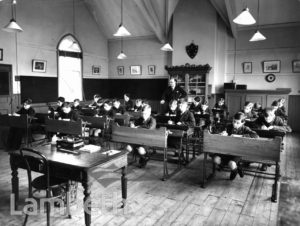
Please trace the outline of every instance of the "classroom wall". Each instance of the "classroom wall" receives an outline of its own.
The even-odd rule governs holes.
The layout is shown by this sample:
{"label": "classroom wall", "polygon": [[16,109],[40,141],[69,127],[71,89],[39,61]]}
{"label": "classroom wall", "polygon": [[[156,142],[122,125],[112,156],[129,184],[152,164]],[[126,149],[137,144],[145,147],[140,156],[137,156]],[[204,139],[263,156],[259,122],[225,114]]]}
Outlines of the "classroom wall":
{"label": "classroom wall", "polygon": [[[233,79],[237,84],[246,84],[248,89],[262,89],[291,88],[291,95],[300,95],[300,73],[292,73],[292,61],[296,59],[300,60],[300,26],[295,27],[289,26],[291,27],[271,28],[260,29],[260,32],[268,38],[264,41],[256,42],[249,42],[249,40],[255,31],[247,30],[238,31],[238,35],[236,43],[235,73],[234,70],[234,57],[235,53],[234,48],[234,38],[228,38],[228,48],[226,52],[226,56],[227,60],[226,65],[225,81],[230,83]],[[270,83],[265,80],[265,76],[270,73],[263,73],[262,66],[262,61],[279,60],[281,63],[281,68],[279,73],[275,73],[276,79],[274,82]],[[252,73],[248,74],[243,74],[242,63],[244,62],[252,62]]]}
{"label": "classroom wall", "polygon": [[[121,50],[121,40],[108,40],[108,47],[109,69],[108,77],[116,79],[133,79],[160,78],[164,78],[168,77],[168,73],[165,69],[165,65],[167,65],[167,53],[160,50],[162,45],[155,36],[150,37],[128,38],[123,40],[123,51],[127,56],[127,58],[122,60],[116,59]],[[134,65],[140,65],[142,69],[141,75],[130,75],[130,66]],[[155,75],[149,75],[148,70],[149,65],[155,65]],[[117,69],[118,66],[124,66],[124,75],[119,75]],[[106,78],[103,75],[102,78]]]}
{"label": "classroom wall", "polygon": [[[225,54],[227,30],[224,23],[217,14],[216,11],[209,1],[187,0],[180,1],[173,15],[173,46],[174,50],[172,58],[172,65],[183,65],[187,63],[196,65],[203,64],[209,64],[212,68],[209,74],[209,82],[212,86],[212,93],[214,93],[220,89],[224,81],[225,61],[224,52]],[[193,41],[198,47],[198,54],[192,59],[187,55],[185,47]]]}
{"label": "classroom wall", "polygon": [[[24,32],[17,34],[17,42],[18,74],[16,67],[16,41],[14,33],[8,33],[0,30],[0,48],[3,48],[4,58],[1,63],[9,64],[13,64],[13,75],[32,76],[57,77],[57,46],[60,39],[66,34],[73,33],[73,9],[72,0],[27,0],[25,1],[18,1],[17,8],[17,22],[23,28]],[[108,72],[108,55],[107,40],[100,30],[85,6],[83,0],[75,0],[75,36],[81,45],[83,52],[83,73],[84,77],[95,77],[92,73],[92,65],[97,65],[101,66],[101,75],[107,76]],[[0,3],[0,26],[3,27],[8,23],[11,18],[11,10],[10,1],[4,1]],[[32,59],[46,60],[47,64],[46,73],[42,73],[32,72]],[[13,79],[13,93],[20,93],[20,84]]]}

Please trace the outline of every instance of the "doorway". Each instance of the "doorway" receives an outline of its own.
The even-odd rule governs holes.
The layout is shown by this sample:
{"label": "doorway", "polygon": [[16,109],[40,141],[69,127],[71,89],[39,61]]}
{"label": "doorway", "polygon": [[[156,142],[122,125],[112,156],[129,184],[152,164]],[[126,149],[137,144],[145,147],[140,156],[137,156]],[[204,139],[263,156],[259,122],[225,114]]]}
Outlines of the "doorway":
{"label": "doorway", "polygon": [[1,114],[5,114],[12,113],[12,69],[12,65],[2,64],[0,64],[0,112]]}

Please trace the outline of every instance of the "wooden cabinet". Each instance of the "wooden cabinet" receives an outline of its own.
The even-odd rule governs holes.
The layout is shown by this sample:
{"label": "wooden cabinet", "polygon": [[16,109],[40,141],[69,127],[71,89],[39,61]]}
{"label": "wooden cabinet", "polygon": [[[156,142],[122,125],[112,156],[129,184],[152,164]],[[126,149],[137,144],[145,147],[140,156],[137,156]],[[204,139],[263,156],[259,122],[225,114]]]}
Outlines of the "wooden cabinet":
{"label": "wooden cabinet", "polygon": [[211,69],[211,68],[208,64],[204,65],[191,65],[187,64],[185,65],[179,66],[165,67],[171,77],[173,77],[178,80],[177,81],[177,85],[182,86],[180,87],[184,88],[188,95],[188,102],[192,102],[195,96],[199,96],[205,99],[207,99],[208,91],[208,74]]}
{"label": "wooden cabinet", "polygon": [[262,108],[269,107],[270,107],[273,101],[281,98],[285,98],[286,100],[285,104],[284,105],[288,114],[288,94],[292,91],[289,89],[280,89],[276,90],[225,90],[225,102],[228,108],[229,113],[229,117],[232,117],[234,114],[242,109],[246,101],[249,101],[254,103],[257,102],[261,103],[262,107]]}

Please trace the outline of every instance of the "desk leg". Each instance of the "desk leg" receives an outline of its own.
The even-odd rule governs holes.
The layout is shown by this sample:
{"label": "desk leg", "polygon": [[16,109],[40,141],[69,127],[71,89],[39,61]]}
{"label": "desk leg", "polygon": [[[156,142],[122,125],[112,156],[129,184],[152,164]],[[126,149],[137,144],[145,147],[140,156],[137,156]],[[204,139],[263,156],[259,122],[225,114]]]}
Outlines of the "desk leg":
{"label": "desk leg", "polygon": [[10,162],[12,171],[11,176],[12,174],[11,184],[12,182],[12,193],[15,197],[15,209],[16,211],[18,207],[19,195],[19,185],[18,170],[17,166],[14,164],[12,159],[10,159]]}
{"label": "desk leg", "polygon": [[122,168],[121,184],[122,190],[122,207],[120,208],[124,208],[126,206],[127,192],[127,167],[125,166],[123,167]]}
{"label": "desk leg", "polygon": [[206,174],[206,167],[207,153],[204,153],[203,168],[203,174],[202,183],[201,187],[204,188],[205,188]]}
{"label": "desk leg", "polygon": [[90,226],[91,224],[91,197],[90,199],[91,191],[91,184],[89,180],[88,173],[86,172],[84,172],[83,175],[82,185],[84,189],[83,194],[84,192],[84,200],[83,198],[84,204],[84,210],[85,224],[86,226]]}

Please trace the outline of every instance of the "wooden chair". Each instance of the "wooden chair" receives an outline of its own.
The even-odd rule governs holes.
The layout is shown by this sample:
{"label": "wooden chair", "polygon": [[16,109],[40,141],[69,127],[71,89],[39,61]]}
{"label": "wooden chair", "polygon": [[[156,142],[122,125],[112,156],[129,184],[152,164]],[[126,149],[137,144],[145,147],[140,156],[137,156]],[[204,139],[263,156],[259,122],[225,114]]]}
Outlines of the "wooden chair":
{"label": "wooden chair", "polygon": [[[277,195],[278,185],[277,185],[280,175],[280,164],[279,166],[280,159],[281,137],[275,137],[274,139],[256,138],[258,139],[238,137],[223,136],[215,134],[211,134],[207,131],[204,131],[204,139],[203,143],[204,149],[203,176],[202,187],[206,186],[205,185],[206,177],[206,166],[207,154],[212,153],[216,153],[220,154],[231,155],[241,157],[242,161],[247,161],[275,165],[276,167],[274,174],[260,171],[256,171],[245,169],[243,170],[253,172],[269,175],[274,175],[274,182],[272,190],[272,195],[271,200],[276,203],[277,199]],[[215,172],[215,164],[213,163],[213,176]]]}
{"label": "wooden chair", "polygon": [[[32,149],[24,148],[20,150],[21,158],[24,164],[27,171],[28,179],[28,184],[29,188],[28,193],[28,198],[33,198],[39,200],[43,198],[48,199],[45,203],[46,207],[47,221],[47,226],[50,226],[50,217],[51,205],[54,201],[63,200],[61,198],[62,194],[65,194],[66,201],[67,205],[66,205],[68,217],[71,218],[69,204],[69,199],[68,195],[69,189],[69,184],[68,180],[63,179],[55,177],[51,177],[49,170],[49,163],[46,157],[37,151]],[[33,180],[31,170],[37,171],[43,174],[42,176],[39,176],[34,179]],[[34,195],[41,190],[46,190],[46,196],[42,197]],[[27,222],[30,210],[27,210],[23,226],[25,226]],[[62,190],[66,191],[62,193],[61,192],[55,197],[52,192],[56,190]]]}
{"label": "wooden chair", "polygon": [[167,159],[168,161],[167,144],[167,132],[166,128],[162,128],[154,130],[145,129],[141,128],[133,128],[114,125],[112,125],[112,128],[111,141],[114,142],[129,144],[136,145],[146,146],[158,149],[163,150],[163,178],[161,179],[165,180],[170,176],[168,172]]}

